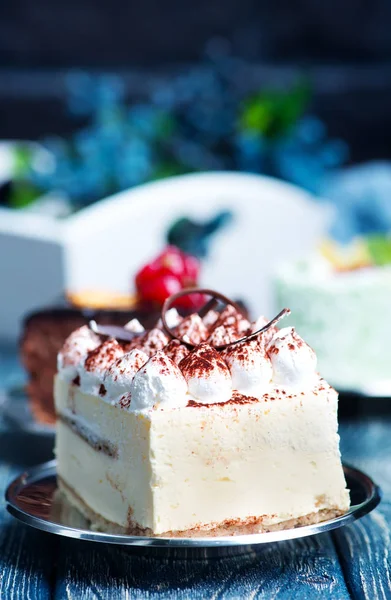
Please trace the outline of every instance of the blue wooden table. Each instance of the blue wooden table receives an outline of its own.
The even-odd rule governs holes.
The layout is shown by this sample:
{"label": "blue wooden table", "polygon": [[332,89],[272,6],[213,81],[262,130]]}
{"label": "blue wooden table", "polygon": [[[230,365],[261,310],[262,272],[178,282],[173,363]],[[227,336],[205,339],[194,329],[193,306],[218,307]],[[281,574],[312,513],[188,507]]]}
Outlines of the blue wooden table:
{"label": "blue wooden table", "polygon": [[[340,427],[342,451],[345,461],[367,472],[383,488],[384,500],[375,511],[360,521],[330,534],[265,546],[258,552],[234,557],[195,560],[169,559],[135,555],[124,548],[62,538],[31,529],[15,521],[7,513],[3,501],[0,511],[0,599],[108,599],[153,599],[157,598],[190,599],[218,598],[285,599],[334,599],[366,598],[370,600],[391,598],[391,409],[389,415],[351,418],[343,421]],[[13,430],[0,414],[0,493],[3,497],[6,484],[24,468],[51,459],[54,438]],[[0,388],[19,378],[14,356],[0,352]]]}

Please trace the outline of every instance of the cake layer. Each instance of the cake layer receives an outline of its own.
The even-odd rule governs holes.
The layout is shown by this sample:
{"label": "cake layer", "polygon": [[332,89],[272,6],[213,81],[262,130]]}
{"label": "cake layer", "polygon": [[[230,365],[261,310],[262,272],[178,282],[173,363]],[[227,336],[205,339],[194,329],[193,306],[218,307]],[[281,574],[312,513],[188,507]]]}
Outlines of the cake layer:
{"label": "cake layer", "polygon": [[353,390],[376,385],[383,390],[378,395],[385,394],[391,390],[391,379],[390,368],[391,354],[388,341],[391,335],[391,322],[389,318],[389,309],[391,293],[391,267],[374,267],[343,273],[335,272],[321,261],[309,261],[305,263],[290,265],[281,269],[275,280],[276,303],[283,306],[289,302],[297,330],[316,351],[320,372],[331,384],[341,390]]}
{"label": "cake layer", "polygon": [[[349,501],[339,455],[337,427],[337,394],[322,381],[313,390],[294,394],[283,394],[277,389],[260,398],[238,401],[234,399],[223,404],[203,405],[192,402],[180,408],[155,408],[145,411],[129,411],[107,403],[99,396],[82,393],[78,387],[57,377],[55,394],[57,411],[60,416],[56,446],[59,476],[93,512],[124,528],[150,529],[156,534],[193,530],[211,530],[234,523],[251,522],[263,530],[293,519],[305,519],[308,515],[339,514],[348,509]],[[115,451],[105,452],[108,442]]]}
{"label": "cake layer", "polygon": [[144,536],[165,537],[182,537],[186,538],[245,535],[275,531],[315,524],[326,520],[333,519],[341,515],[341,511],[337,509],[325,509],[297,518],[274,524],[265,524],[262,517],[256,517],[242,520],[238,519],[224,522],[213,528],[206,529],[196,528],[189,530],[170,532],[166,534],[155,534],[149,529],[142,529],[133,522],[131,516],[126,528],[106,519],[94,511],[81,499],[79,495],[59,477],[58,482],[59,488],[56,493],[54,509],[56,515],[60,520],[69,522],[75,527],[83,528],[87,525],[82,520],[86,518],[93,530],[111,533]]}

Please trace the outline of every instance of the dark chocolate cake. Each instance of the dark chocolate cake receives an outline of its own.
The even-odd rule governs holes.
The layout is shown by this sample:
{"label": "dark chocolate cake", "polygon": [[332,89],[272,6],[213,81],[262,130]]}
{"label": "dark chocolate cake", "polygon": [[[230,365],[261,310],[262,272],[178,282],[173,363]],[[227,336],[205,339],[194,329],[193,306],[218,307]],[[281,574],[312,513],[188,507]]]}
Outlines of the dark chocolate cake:
{"label": "dark chocolate cake", "polygon": [[50,308],[35,312],[27,317],[24,322],[20,346],[21,359],[29,377],[27,391],[35,418],[41,422],[52,424],[55,420],[53,394],[53,381],[57,368],[57,355],[67,337],[76,329],[86,324],[92,319],[101,324],[124,325],[133,318],[137,318],[146,328],[150,328],[160,315],[160,310],[144,307],[136,307],[132,310],[114,310],[109,309],[87,310],[72,308]]}

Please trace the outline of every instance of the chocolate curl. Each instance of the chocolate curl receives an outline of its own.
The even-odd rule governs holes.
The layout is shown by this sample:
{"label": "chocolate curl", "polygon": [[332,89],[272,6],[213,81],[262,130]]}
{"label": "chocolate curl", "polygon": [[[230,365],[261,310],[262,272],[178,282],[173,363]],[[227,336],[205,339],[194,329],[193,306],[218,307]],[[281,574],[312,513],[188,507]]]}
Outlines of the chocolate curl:
{"label": "chocolate curl", "polygon": [[[226,306],[231,305],[243,316],[243,312],[237,304],[226,296],[220,293],[210,289],[198,288],[187,288],[167,298],[162,308],[161,318],[164,330],[173,339],[177,339],[189,349],[195,349],[195,345],[185,341],[176,335],[175,331],[171,330],[168,326],[166,319],[166,314],[176,300],[181,297],[192,294],[205,294],[212,297],[205,306],[201,308],[198,314],[202,317],[206,315],[208,311],[216,307],[219,302],[223,302]],[[284,317],[291,313],[290,309],[284,308],[280,313],[264,326],[258,330],[231,343],[219,346],[215,346],[215,350],[224,350],[229,347],[239,343],[247,341],[266,331],[271,327],[276,324]]]}
{"label": "chocolate curl", "polygon": [[125,341],[132,341],[136,337],[140,335],[145,332],[136,333],[129,331],[124,328],[119,326],[103,325],[98,325],[95,320],[91,320],[88,325],[91,330],[98,335],[105,337],[113,338],[118,340]]}

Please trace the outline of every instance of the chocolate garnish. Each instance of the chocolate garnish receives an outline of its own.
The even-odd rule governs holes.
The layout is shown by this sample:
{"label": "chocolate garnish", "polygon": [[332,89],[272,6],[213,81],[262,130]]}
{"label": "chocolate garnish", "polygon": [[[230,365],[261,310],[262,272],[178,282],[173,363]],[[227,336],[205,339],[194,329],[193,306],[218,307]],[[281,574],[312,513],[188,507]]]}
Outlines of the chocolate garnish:
{"label": "chocolate garnish", "polygon": [[145,331],[139,332],[132,332],[124,328],[119,326],[103,325],[98,325],[95,320],[91,320],[88,325],[91,330],[95,333],[101,336],[106,337],[112,338],[123,341],[132,341],[136,337],[141,335],[145,333]]}
{"label": "chocolate garnish", "polygon": [[[173,330],[169,328],[166,319],[166,314],[176,300],[183,296],[191,294],[201,294],[208,295],[212,297],[198,312],[202,319],[209,311],[214,309],[221,301],[225,306],[231,305],[244,317],[244,313],[240,306],[235,302],[219,292],[205,288],[185,288],[179,292],[170,296],[164,303],[162,309],[161,318],[164,330],[169,335],[171,339],[175,339],[191,350],[197,346],[185,341],[177,335]],[[140,332],[132,332],[119,326],[99,325],[93,319],[89,323],[90,329],[98,335],[123,341],[131,341],[136,337],[143,335],[146,331]],[[285,308],[269,322],[264,326],[258,330],[242,337],[230,343],[213,347],[220,351],[239,343],[247,341],[266,331],[271,327],[276,324],[284,317],[290,314],[290,309]]]}
{"label": "chocolate garnish", "polygon": [[[190,288],[182,290],[166,299],[162,308],[161,318],[164,330],[173,339],[177,339],[189,349],[193,349],[197,346],[193,344],[185,341],[177,335],[173,330],[169,328],[166,319],[166,313],[171,308],[173,303],[179,298],[186,295],[195,294],[203,294],[212,296],[212,299],[203,307],[199,311],[200,316],[205,316],[209,310],[215,308],[220,301],[227,305],[233,306],[238,312],[244,316],[240,307],[233,301],[226,296],[220,293],[210,289],[198,288]],[[264,326],[258,330],[240,338],[230,343],[213,347],[217,350],[224,350],[229,347],[239,343],[247,341],[266,331],[291,312],[290,309],[284,308],[280,313]]]}

